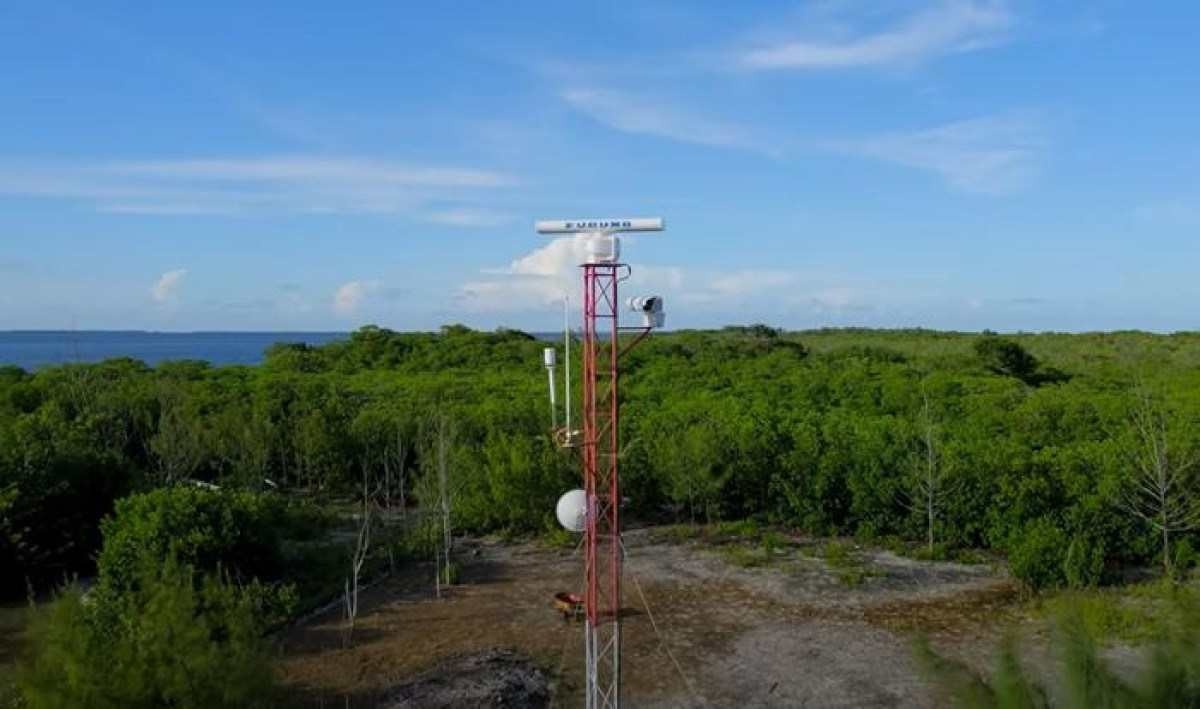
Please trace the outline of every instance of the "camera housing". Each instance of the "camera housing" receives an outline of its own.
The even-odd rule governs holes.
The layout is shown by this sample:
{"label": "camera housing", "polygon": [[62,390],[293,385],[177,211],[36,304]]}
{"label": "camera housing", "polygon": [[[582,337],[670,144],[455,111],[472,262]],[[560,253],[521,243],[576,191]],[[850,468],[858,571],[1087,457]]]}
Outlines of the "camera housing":
{"label": "camera housing", "polygon": [[643,326],[647,328],[662,328],[665,322],[664,303],[662,296],[654,295],[630,297],[627,301],[627,305],[633,312],[640,313],[643,318]]}

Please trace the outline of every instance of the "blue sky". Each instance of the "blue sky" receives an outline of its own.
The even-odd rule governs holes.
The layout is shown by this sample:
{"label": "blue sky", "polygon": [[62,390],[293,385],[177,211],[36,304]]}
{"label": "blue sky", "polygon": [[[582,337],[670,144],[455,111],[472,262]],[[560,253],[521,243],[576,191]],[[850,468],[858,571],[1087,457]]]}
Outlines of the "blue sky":
{"label": "blue sky", "polygon": [[801,3],[660,2],[606,3],[154,3],[9,0],[0,20],[0,328],[341,330],[372,322],[399,329],[433,328],[447,322],[552,330],[559,321],[558,294],[575,291],[578,243],[536,236],[531,222],[542,217],[664,216],[669,230],[625,242],[636,290],[665,294],[670,326],[689,327],[760,321],[789,328],[854,325],[1014,330],[1193,329],[1200,327],[1200,42],[1200,8],[1191,3],[835,0]]}

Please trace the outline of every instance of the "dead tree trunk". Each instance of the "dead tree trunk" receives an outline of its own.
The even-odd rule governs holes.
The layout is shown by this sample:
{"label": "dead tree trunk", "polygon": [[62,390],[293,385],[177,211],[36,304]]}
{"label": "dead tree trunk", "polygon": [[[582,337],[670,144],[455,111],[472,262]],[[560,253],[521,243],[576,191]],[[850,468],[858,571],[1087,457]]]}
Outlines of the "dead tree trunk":
{"label": "dead tree trunk", "polygon": [[452,581],[451,576],[451,559],[452,543],[451,510],[452,503],[449,481],[449,466],[448,453],[449,439],[448,424],[444,416],[438,418],[437,431],[437,468],[439,503],[441,515],[442,537],[442,556],[444,585],[450,585]]}
{"label": "dead tree trunk", "polygon": [[369,467],[364,461],[363,470],[361,516],[356,537],[356,543],[350,557],[350,573],[345,582],[345,607],[346,623],[344,635],[344,646],[349,647],[352,643],[352,638],[359,607],[359,592],[361,573],[370,549],[374,506],[369,484]]}

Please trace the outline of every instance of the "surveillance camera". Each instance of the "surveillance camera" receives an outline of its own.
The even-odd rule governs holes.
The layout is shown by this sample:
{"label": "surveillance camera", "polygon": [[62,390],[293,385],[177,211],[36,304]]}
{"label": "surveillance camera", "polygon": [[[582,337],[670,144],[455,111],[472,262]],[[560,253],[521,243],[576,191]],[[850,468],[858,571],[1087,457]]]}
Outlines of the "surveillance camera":
{"label": "surveillance camera", "polygon": [[628,299],[627,303],[632,311],[646,314],[661,313],[663,310],[663,298],[660,296],[636,296]]}
{"label": "surveillance camera", "polygon": [[643,326],[647,328],[661,328],[665,322],[665,315],[663,311],[664,302],[662,296],[636,296],[628,299],[627,304],[631,310],[643,314]]}

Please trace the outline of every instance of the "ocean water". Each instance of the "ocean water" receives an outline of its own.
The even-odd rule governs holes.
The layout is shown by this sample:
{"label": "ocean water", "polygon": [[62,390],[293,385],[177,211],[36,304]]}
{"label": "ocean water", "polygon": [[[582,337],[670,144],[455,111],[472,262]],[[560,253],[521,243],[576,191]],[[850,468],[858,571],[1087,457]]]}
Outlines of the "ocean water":
{"label": "ocean water", "polygon": [[321,332],[210,332],[174,333],[127,331],[0,331],[0,365],[15,365],[28,370],[70,362],[92,362],[117,357],[131,357],[153,365],[165,360],[200,359],[219,365],[261,363],[266,348],[278,342],[291,342],[317,345],[349,337],[347,333]]}

